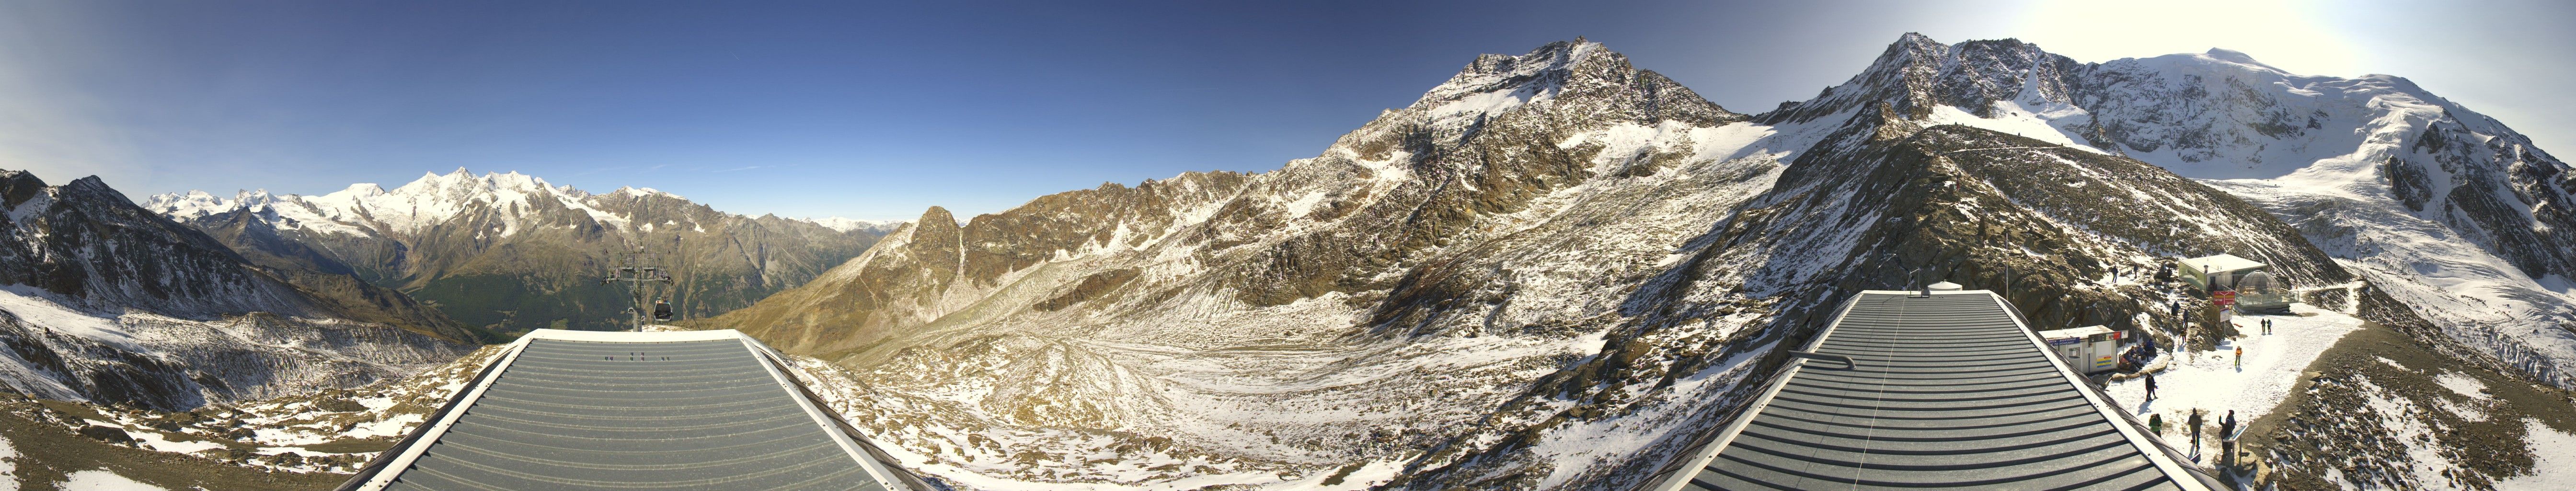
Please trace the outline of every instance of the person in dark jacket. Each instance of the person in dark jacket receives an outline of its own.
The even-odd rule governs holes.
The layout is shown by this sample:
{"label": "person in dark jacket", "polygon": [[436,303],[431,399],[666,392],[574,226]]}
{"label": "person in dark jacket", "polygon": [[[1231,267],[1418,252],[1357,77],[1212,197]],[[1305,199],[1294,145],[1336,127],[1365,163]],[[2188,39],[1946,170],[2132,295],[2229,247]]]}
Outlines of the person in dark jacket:
{"label": "person in dark jacket", "polygon": [[2237,422],[2231,409],[2220,422],[2220,427],[2218,437],[2221,441],[2222,447],[2222,453],[2221,458],[2226,459],[2228,463],[2232,463],[2234,457],[2235,431]]}
{"label": "person in dark jacket", "polygon": [[2204,420],[2200,411],[2196,408],[2191,410],[2186,422],[2191,434],[2191,440],[2196,450],[2201,441],[2202,429]]}
{"label": "person in dark jacket", "polygon": [[2146,375],[2144,384],[2146,392],[2146,401],[2152,401],[2155,399],[2157,391],[2157,383],[2154,374],[2150,373]]}

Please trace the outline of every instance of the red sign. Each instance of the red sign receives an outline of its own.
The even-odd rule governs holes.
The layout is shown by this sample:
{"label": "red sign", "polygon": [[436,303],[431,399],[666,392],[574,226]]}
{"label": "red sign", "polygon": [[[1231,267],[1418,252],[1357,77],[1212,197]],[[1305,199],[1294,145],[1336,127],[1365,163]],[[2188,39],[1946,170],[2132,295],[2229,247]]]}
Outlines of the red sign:
{"label": "red sign", "polygon": [[2235,303],[2236,292],[2231,290],[2217,291],[2212,293],[2212,304],[2222,306],[2231,305]]}

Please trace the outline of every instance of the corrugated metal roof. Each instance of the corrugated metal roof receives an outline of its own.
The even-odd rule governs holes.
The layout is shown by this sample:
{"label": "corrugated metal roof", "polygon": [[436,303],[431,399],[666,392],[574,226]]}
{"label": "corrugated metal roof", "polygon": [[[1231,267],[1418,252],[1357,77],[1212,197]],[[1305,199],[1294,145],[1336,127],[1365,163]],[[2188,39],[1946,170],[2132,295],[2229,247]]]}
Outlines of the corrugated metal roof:
{"label": "corrugated metal roof", "polygon": [[1700,451],[1682,460],[1652,490],[1979,489],[2041,489],[2206,490],[2217,484],[2190,469],[2082,382],[1990,291],[1931,292],[1869,291],[1856,296],[1810,346],[1808,351],[1849,357],[1853,363],[1796,359],[1766,392]]}
{"label": "corrugated metal roof", "polygon": [[516,344],[446,410],[344,488],[395,491],[513,489],[672,489],[717,490],[815,489],[870,491],[913,488],[896,467],[885,465],[783,373],[765,348],[733,331],[673,333],[550,333],[540,330]]}

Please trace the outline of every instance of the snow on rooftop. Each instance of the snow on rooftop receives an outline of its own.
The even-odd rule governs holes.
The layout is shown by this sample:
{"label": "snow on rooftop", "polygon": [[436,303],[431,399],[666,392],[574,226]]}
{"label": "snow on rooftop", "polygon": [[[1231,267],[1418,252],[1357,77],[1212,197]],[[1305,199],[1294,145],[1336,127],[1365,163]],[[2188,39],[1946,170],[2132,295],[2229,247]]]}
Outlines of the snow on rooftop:
{"label": "snow on rooftop", "polygon": [[2208,272],[2238,271],[2266,267],[2263,263],[2225,253],[2214,255],[2187,259],[2182,262],[2193,268]]}
{"label": "snow on rooftop", "polygon": [[2107,326],[2099,325],[2043,331],[2038,333],[2043,339],[2054,339],[2074,337],[2082,337],[2100,334],[2109,334],[2114,331]]}

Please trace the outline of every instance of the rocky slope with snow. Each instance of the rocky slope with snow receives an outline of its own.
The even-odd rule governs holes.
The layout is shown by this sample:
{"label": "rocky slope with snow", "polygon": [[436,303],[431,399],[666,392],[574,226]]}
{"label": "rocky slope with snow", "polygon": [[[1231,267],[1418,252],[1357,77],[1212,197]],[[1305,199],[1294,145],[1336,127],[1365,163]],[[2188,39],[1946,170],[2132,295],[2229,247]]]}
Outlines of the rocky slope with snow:
{"label": "rocky slope with snow", "polygon": [[211,233],[261,264],[347,274],[418,297],[466,324],[513,332],[545,327],[605,329],[623,325],[631,301],[621,286],[602,286],[599,280],[619,255],[639,247],[660,254],[676,280],[665,293],[681,317],[709,316],[745,306],[776,291],[798,284],[867,249],[888,224],[841,219],[815,221],[727,214],[668,193],[634,187],[594,194],[513,172],[473,175],[461,168],[446,175],[429,174],[390,191],[373,184],[358,184],[341,191],[314,196],[245,191],[227,199],[199,191],[154,196],[146,207]]}
{"label": "rocky slope with snow", "polygon": [[1891,47],[1870,70],[1813,101],[1788,104],[1769,118],[1788,120],[1866,100],[1888,100],[1915,119],[1979,126],[2069,145],[2098,149],[2152,163],[2236,195],[2297,226],[2305,236],[2454,338],[2563,388],[2576,382],[2563,367],[2576,359],[2576,171],[2501,123],[2425,91],[2404,78],[2386,75],[2345,78],[2291,74],[2228,50],[2082,64],[2014,40],[1941,44],[1910,34]]}
{"label": "rocky slope with snow", "polygon": [[[1594,43],[1555,43],[1520,56],[1484,55],[1409,107],[1387,111],[1314,156],[1262,174],[1203,173],[1045,196],[1018,208],[959,222],[937,207],[811,283],[702,324],[743,329],[778,347],[829,362],[808,368],[842,392],[842,407],[920,470],[979,488],[1069,487],[1182,489],[1222,484],[1288,489],[1627,489],[1720,421],[1780,361],[1774,347],[1801,342],[1850,291],[1950,281],[2002,291],[2040,327],[2209,325],[2210,319],[2173,317],[2169,305],[2206,306],[2175,287],[2136,280],[2168,259],[2226,252],[2267,262],[2321,308],[2402,331],[2468,370],[2532,365],[2454,323],[2482,312],[2427,296],[2459,270],[2387,266],[2494,258],[2482,281],[2547,293],[2565,194],[2564,167],[2491,122],[2461,136],[2498,149],[2406,157],[2455,162],[2440,193],[2492,181],[2496,204],[2429,200],[2405,228],[2351,221],[2388,219],[2366,177],[2320,190],[2342,198],[2329,207],[2266,190],[2311,188],[2305,181],[2253,180],[2214,171],[2271,148],[2252,135],[2314,135],[2321,150],[2333,132],[2389,133],[2367,122],[2406,121],[2411,107],[2376,99],[2287,128],[2249,124],[2284,115],[2238,98],[2324,94],[2328,79],[2272,86],[2177,67],[2255,71],[2251,61],[2077,63],[2013,40],[1943,45],[1909,34],[1851,82],[1758,116],[1730,112]],[[2348,246],[2354,235],[2395,238],[2448,243],[2456,255],[2383,255]],[[2225,329],[2201,328],[2184,341],[2203,348],[2234,343]],[[2461,233],[2517,225],[2533,234]]]}
{"label": "rocky slope with snow", "polygon": [[93,176],[54,187],[23,171],[0,171],[0,205],[10,211],[0,227],[9,233],[0,242],[0,344],[0,379],[18,392],[51,399],[113,403],[165,409],[187,409],[211,402],[260,398],[301,391],[357,385],[410,373],[421,366],[453,359],[486,334],[411,303],[402,295],[324,272],[259,267],[208,235],[140,208]]}

